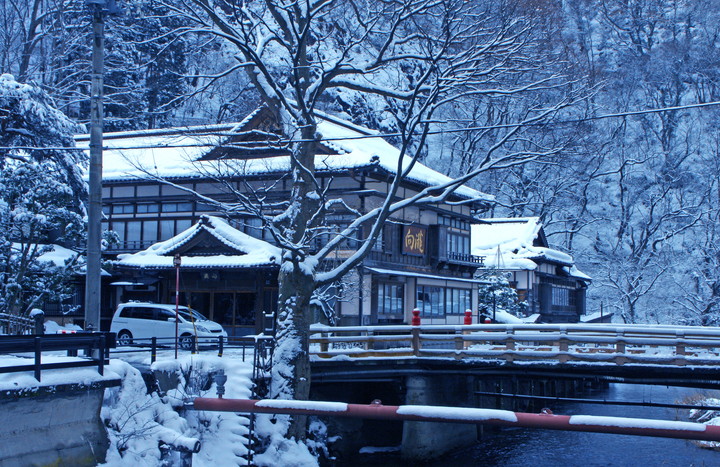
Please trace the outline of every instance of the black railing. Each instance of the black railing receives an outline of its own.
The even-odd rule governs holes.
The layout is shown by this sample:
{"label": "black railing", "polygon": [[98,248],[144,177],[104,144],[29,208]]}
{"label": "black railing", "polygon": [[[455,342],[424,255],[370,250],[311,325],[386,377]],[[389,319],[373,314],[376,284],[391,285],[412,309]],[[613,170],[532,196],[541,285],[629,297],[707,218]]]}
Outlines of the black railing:
{"label": "black railing", "polygon": [[33,332],[35,321],[30,318],[4,313],[0,313],[0,334],[28,334]]}
{"label": "black railing", "polygon": [[108,250],[115,253],[122,252],[134,252],[143,250],[150,247],[158,241],[140,240],[135,241],[120,241],[119,244],[113,244],[108,247]]}
{"label": "black railing", "polygon": [[448,262],[455,263],[461,263],[468,264],[466,263],[477,265],[480,267],[484,267],[485,256],[479,256],[463,253],[452,252],[448,252],[447,256]]}
{"label": "black railing", "polygon": [[378,251],[371,251],[368,256],[368,261],[380,264],[392,264],[416,266],[426,267],[431,266],[425,256],[418,256]]}
{"label": "black railing", "polygon": [[[265,353],[266,349],[270,344],[266,341],[275,341],[272,336],[212,337],[180,336],[178,349],[192,354],[217,351],[218,357],[222,357],[227,349],[239,349],[241,361],[251,357],[255,358],[260,353]],[[164,350],[175,350],[175,337],[163,338],[153,337],[151,338],[134,338],[126,345],[121,344],[112,352],[113,356],[124,354],[134,354],[146,352],[150,354],[150,362],[155,363],[162,354],[158,353]],[[168,358],[174,353],[168,352]]]}
{"label": "black railing", "polygon": [[[15,354],[32,353],[33,364],[4,366],[0,367],[0,373],[9,373],[29,371],[33,371],[36,379],[40,382],[42,370],[73,368],[91,366],[96,366],[100,375],[104,375],[104,368],[110,348],[115,348],[115,333],[99,332],[85,333],[46,335],[42,336],[34,335],[12,335],[0,336],[0,354]],[[69,361],[49,363],[42,363],[42,353],[50,351],[66,351],[68,356],[78,357],[78,351],[84,351],[86,355]]]}

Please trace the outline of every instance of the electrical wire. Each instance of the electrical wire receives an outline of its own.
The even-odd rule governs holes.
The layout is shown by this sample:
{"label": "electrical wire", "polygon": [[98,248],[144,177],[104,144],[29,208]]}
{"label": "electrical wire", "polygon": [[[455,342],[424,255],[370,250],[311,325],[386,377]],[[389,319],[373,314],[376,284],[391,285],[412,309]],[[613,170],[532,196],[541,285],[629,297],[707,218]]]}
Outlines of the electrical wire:
{"label": "electrical wire", "polygon": [[[711,101],[713,102],[689,104],[685,105],[632,111],[598,115],[580,118],[545,122],[515,123],[466,127],[426,131],[427,135],[449,134],[521,127],[559,126],[560,125],[575,124],[604,119],[629,117],[649,114],[709,107],[720,105],[720,101]],[[111,151],[146,149],[198,148],[235,147],[243,148],[244,143],[246,149],[258,148],[258,144],[267,144],[267,142],[260,141],[256,142],[227,144],[219,143],[211,143],[147,145],[124,146],[120,147],[104,146],[102,150]],[[400,137],[405,135],[400,132],[391,132],[389,133],[377,133],[348,136],[325,138],[319,140],[301,139],[280,139],[270,142],[279,147],[295,143],[344,141],[380,138]],[[89,150],[90,146],[58,146],[48,147],[26,146],[0,146],[0,150],[11,150],[42,151]],[[194,137],[209,136],[218,137],[225,136],[229,137],[238,136],[238,133],[226,132],[190,131],[183,133],[178,133],[170,136]],[[137,136],[154,136],[151,134],[138,134]],[[145,130],[134,130],[140,132]]]}

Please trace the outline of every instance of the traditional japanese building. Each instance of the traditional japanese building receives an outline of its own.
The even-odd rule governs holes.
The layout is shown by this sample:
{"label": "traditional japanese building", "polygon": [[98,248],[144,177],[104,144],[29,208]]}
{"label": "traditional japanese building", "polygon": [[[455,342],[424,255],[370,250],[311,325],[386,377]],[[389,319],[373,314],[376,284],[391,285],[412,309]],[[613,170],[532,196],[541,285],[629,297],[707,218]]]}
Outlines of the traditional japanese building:
{"label": "traditional japanese building", "polygon": [[554,249],[550,248],[539,218],[505,218],[483,219],[486,223],[472,225],[472,254],[485,256],[484,265],[476,271],[476,278],[488,271],[504,271],[510,275],[510,285],[517,290],[519,300],[527,302],[529,315],[539,314],[539,322],[578,322],[585,311],[587,288],[591,281],[590,277],[578,270],[571,255]]}
{"label": "traditional japanese building", "polygon": [[135,253],[118,255],[115,272],[124,280],[112,283],[122,293],[117,302],[133,300],[174,303],[175,285],[180,285],[180,303],[202,312],[208,318],[223,325],[229,336],[252,334],[256,332],[256,325],[264,322],[263,309],[270,313],[276,311],[277,301],[277,277],[281,252],[277,247],[236,230],[221,219],[201,214],[199,221],[188,229],[169,239],[155,244],[144,250]]}
{"label": "traditional japanese building", "polygon": [[[223,256],[242,258],[250,253],[223,242],[223,234],[233,229],[232,238],[242,235],[272,244],[272,236],[251,213],[235,208],[238,196],[254,197],[267,207],[280,204],[289,197],[289,156],[283,146],[276,143],[278,129],[269,112],[261,108],[237,124],[114,133],[104,135],[103,198],[106,228],[116,232],[120,240],[105,253],[118,259],[105,295],[102,311],[105,325],[118,301],[131,299],[166,302],[174,296],[174,272],[170,265],[173,255],[180,254],[181,295],[199,311],[215,321],[221,320],[225,309],[232,309],[233,322],[224,321],[234,332],[261,331],[260,316],[274,310],[276,263],[270,262],[243,268],[218,259]],[[484,259],[470,252],[470,227],[477,215],[487,209],[493,197],[461,185],[445,203],[406,207],[387,223],[382,236],[364,261],[344,282],[344,299],[331,303],[340,324],[408,323],[413,308],[419,308],[424,323],[461,323],[465,309],[477,310],[477,281],[473,275]],[[328,223],[334,231],[347,226],[358,212],[365,213],[383,203],[398,168],[399,150],[372,131],[329,115],[321,115],[317,131],[324,136],[316,157],[316,179],[326,198],[342,199],[342,205],[328,214]],[[397,199],[409,198],[429,186],[449,181],[447,177],[418,162],[403,178]],[[361,228],[334,253],[337,260],[350,256],[368,234]],[[151,265],[142,262],[153,256],[162,262]],[[328,237],[318,236],[317,249]],[[194,239],[178,243],[177,237]],[[79,137],[80,144],[87,143],[86,137]]]}

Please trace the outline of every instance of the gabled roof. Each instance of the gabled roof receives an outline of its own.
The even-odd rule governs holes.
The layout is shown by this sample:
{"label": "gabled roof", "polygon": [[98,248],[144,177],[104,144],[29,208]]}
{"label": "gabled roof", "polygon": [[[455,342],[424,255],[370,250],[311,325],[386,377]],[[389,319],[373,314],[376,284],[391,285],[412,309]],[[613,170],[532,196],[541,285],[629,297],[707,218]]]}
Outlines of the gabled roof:
{"label": "gabled roof", "polygon": [[472,225],[471,230],[471,251],[472,255],[485,256],[485,267],[506,270],[536,270],[538,262],[553,263],[562,267],[563,275],[589,281],[590,277],[578,270],[571,255],[549,247],[539,217],[528,217],[526,218],[501,218],[483,219],[484,224]]}
{"label": "gabled roof", "polygon": [[[205,178],[225,168],[227,159],[234,159],[233,171],[239,176],[263,176],[288,173],[290,166],[290,156],[257,153],[255,158],[241,157],[241,151],[226,149],[224,145],[245,139],[255,145],[259,132],[252,125],[267,126],[260,110],[256,110],[240,123],[112,133],[104,134],[103,181],[116,181],[146,179],[148,174],[167,179],[194,179]],[[401,152],[389,143],[376,132],[324,113],[318,113],[318,132],[322,137],[321,149],[316,157],[316,169],[318,173],[335,173],[361,169],[378,169],[392,175],[397,173],[397,162]],[[448,177],[420,163],[415,163],[406,180],[426,186],[450,182]],[[456,192],[458,197],[491,202],[494,197],[462,185]],[[88,144],[89,138],[86,134],[75,137],[80,147]],[[402,166],[407,167],[411,162],[410,157],[404,157]],[[266,134],[274,133],[273,127],[266,127]]]}
{"label": "gabled roof", "polygon": [[132,254],[119,255],[116,265],[121,268],[130,268],[167,269],[174,268],[173,261],[175,254],[181,254],[182,269],[207,268],[226,268],[273,267],[279,265],[280,257],[280,249],[264,241],[252,237],[232,227],[220,218],[204,215],[197,224],[168,240],[154,244],[145,250]]}
{"label": "gabled roof", "polygon": [[483,219],[484,224],[472,225],[472,244],[474,249],[484,250],[497,249],[499,245],[502,250],[513,251],[535,246],[548,248],[548,244],[542,231],[542,225],[538,217],[529,217],[525,218],[501,218]]}

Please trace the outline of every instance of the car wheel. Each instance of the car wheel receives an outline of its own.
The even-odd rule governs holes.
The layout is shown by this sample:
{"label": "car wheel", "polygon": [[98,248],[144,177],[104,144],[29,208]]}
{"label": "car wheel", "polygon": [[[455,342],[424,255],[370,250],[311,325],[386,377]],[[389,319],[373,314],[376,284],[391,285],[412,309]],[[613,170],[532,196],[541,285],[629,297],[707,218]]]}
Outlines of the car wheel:
{"label": "car wheel", "polygon": [[193,347],[194,341],[193,336],[189,334],[186,334],[179,337],[179,347],[182,349],[187,350],[191,350]]}
{"label": "car wheel", "polygon": [[118,332],[117,338],[117,342],[119,346],[125,346],[132,345],[133,341],[132,340],[132,335],[129,331],[125,330]]}

